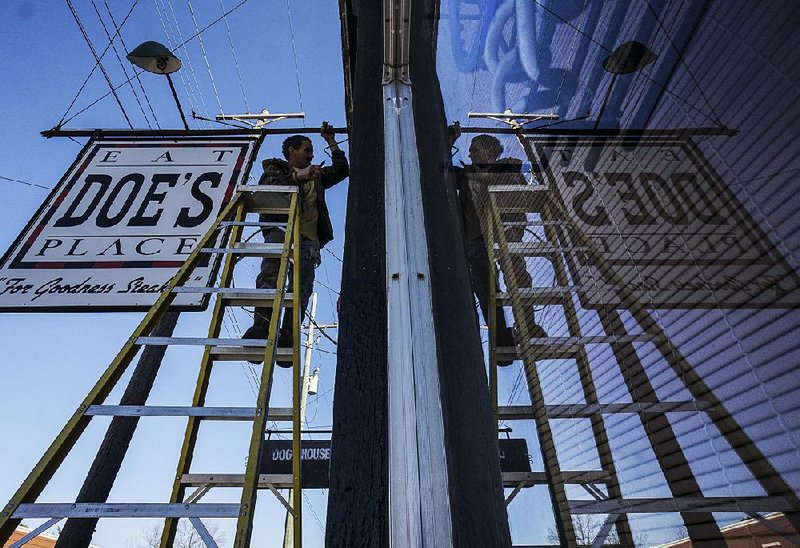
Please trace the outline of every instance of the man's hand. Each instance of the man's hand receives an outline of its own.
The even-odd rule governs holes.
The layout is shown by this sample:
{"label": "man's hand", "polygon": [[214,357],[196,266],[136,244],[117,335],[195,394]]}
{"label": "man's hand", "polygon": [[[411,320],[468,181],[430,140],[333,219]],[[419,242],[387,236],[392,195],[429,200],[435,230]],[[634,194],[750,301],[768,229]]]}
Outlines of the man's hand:
{"label": "man's hand", "polygon": [[332,126],[326,121],[323,121],[321,129],[320,134],[327,143],[331,151],[339,150],[338,143],[336,142],[334,130]]}
{"label": "man's hand", "polygon": [[320,177],[322,173],[322,164],[318,165],[311,165],[305,168],[301,169],[297,171],[295,176],[297,181],[303,183]]}
{"label": "man's hand", "polygon": [[455,142],[462,134],[460,124],[458,121],[456,121],[448,127],[448,132],[450,139],[450,145],[452,146]]}

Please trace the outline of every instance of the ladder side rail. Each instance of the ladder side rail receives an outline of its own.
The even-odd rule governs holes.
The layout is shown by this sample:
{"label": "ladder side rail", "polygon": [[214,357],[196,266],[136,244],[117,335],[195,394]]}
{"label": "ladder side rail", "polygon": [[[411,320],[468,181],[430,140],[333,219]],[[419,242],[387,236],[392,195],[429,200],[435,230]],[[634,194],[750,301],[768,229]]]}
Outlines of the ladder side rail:
{"label": "ladder side rail", "polygon": [[488,261],[489,285],[488,326],[489,340],[488,344],[489,352],[489,378],[490,400],[493,422],[495,428],[499,427],[498,377],[497,350],[496,346],[497,338],[497,286],[496,270],[497,258],[495,252],[494,245],[497,238],[495,234],[496,230],[504,231],[501,223],[496,228],[493,220],[483,221],[482,232],[487,235],[486,242]]}
{"label": "ladder side rail", "polygon": [[[613,499],[622,499],[621,487],[613,457],[609,440],[602,413],[595,413],[589,417],[601,468],[609,473],[609,477],[606,483],[609,497]],[[578,372],[586,405],[599,405],[599,400],[593,378],[588,356],[584,345],[580,345],[580,350],[575,358]],[[564,310],[570,337],[581,337],[582,335],[578,313],[573,299],[569,296],[563,300],[562,306]],[[622,514],[614,524],[621,544],[634,546],[634,541],[627,515]],[[557,253],[552,256],[557,286],[569,286],[570,282],[562,253]],[[557,227],[547,224],[544,229],[547,242],[559,244]],[[543,205],[542,219],[546,221],[557,220],[548,204]]]}
{"label": "ladder side rail", "polygon": [[[537,432],[545,469],[545,474],[553,508],[555,521],[560,543],[566,546],[576,546],[577,542],[566,492],[564,479],[562,475],[551,428],[547,417],[543,394],[535,363],[529,363],[528,355],[530,346],[528,334],[530,330],[527,319],[524,314],[515,315],[518,328],[522,334],[521,353],[525,370]],[[499,256],[509,294],[517,288],[516,276],[507,252],[502,252],[508,248],[508,244],[500,215],[493,196],[489,192],[487,211],[489,218],[486,222],[495,227],[494,233],[497,237],[500,251]],[[480,187],[471,185],[472,196],[482,196]],[[489,274],[490,280],[495,274],[495,265],[491,265]],[[487,247],[494,247],[494,242],[487,242]]]}
{"label": "ladder side rail", "polygon": [[[302,455],[301,440],[301,410],[303,378],[299,355],[301,312],[300,298],[301,290],[300,284],[301,276],[301,239],[298,221],[292,233],[293,243],[293,255],[294,267],[292,271],[293,277],[292,294],[296,297],[292,311],[293,338],[292,377],[292,465],[293,483],[292,496],[293,544],[294,548],[300,548],[302,544],[302,508],[301,459]],[[259,477],[256,475],[256,483]]]}
{"label": "ladder side rail", "polygon": [[7,541],[21,520],[12,518],[15,510],[20,504],[34,501],[48,483],[86,428],[92,418],[84,413],[90,405],[102,403],[122,376],[138,351],[137,339],[150,332],[177,295],[172,290],[178,285],[184,283],[199,260],[202,248],[206,247],[215,236],[222,220],[227,219],[238,206],[240,197],[236,196],[231,200],[198,243],[145,316],[125,344],[68,421],[10,500],[0,512],[0,543]]}
{"label": "ladder side rail", "polygon": [[[176,503],[183,501],[186,487],[182,480],[183,475],[189,472],[191,465],[201,421],[199,417],[189,416],[185,432],[169,502]],[[202,357],[192,401],[192,407],[199,407],[204,406],[210,380],[213,362],[210,358],[210,347],[206,346]],[[208,332],[208,338],[215,338],[219,336],[224,312],[224,306],[221,294],[215,301]],[[165,548],[173,546],[177,532],[178,520],[173,517],[167,517],[165,521],[160,543],[160,548]],[[219,285],[223,287],[228,287],[232,278],[235,264],[234,254],[225,254]],[[240,240],[242,232],[242,225],[232,225],[228,238],[227,247],[232,248]],[[242,222],[246,214],[244,201],[240,201],[234,215],[234,222]]]}
{"label": "ladder side rail", "polygon": [[[603,263],[601,254],[592,240],[576,226],[572,221],[572,229],[578,244],[585,247],[587,259],[596,263],[602,276],[616,291],[622,303],[622,307],[630,313],[644,332],[655,337],[660,341],[654,345],[695,400],[704,402],[709,405],[705,412],[734,451],[769,495],[784,497],[795,511],[785,513],[795,529],[800,530],[800,498],[742,428],[727,409],[679,350],[674,346],[664,330],[614,270]],[[563,205],[563,199],[558,188],[553,185],[552,190],[561,209],[560,213],[566,220],[571,218]],[[530,150],[530,145],[525,141],[526,150]]]}
{"label": "ladder side rail", "polygon": [[[666,413],[648,413],[638,414],[643,427],[673,497],[703,497],[702,491],[679,442]],[[610,345],[620,368],[629,393],[635,403],[658,402],[659,398],[632,343],[624,342],[615,342]],[[723,538],[714,518],[711,513],[682,512],[681,516],[688,533],[689,538],[694,541],[713,539],[718,542],[723,542]],[[625,332],[625,326],[617,310],[606,309],[599,316],[604,329],[609,334],[621,334]]]}
{"label": "ladder side rail", "polygon": [[[249,548],[257,495],[261,452],[263,445],[275,364],[274,359],[280,320],[280,307],[274,306],[272,310],[260,381],[244,479],[239,516],[233,546],[237,548]],[[286,284],[289,259],[295,231],[299,232],[298,205],[299,196],[295,192],[291,197],[286,233],[276,285],[276,302],[282,302]],[[299,272],[299,260],[294,266],[293,271]],[[296,257],[299,252],[299,244],[294,251]],[[298,287],[293,287],[293,292],[297,293]]]}

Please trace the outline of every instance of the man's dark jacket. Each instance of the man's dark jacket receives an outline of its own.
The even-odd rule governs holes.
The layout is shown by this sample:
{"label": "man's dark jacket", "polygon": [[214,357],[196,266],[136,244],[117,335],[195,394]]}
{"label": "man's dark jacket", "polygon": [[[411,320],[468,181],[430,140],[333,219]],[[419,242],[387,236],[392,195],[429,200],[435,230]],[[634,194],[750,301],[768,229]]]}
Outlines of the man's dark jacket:
{"label": "man's dark jacket", "polygon": [[[317,228],[320,246],[324,246],[330,241],[334,239],[332,225],[328,209],[325,200],[325,190],[340,182],[349,175],[349,165],[344,152],[339,150],[332,153],[332,166],[324,167],[320,178],[314,181],[316,187],[317,197],[318,223]],[[306,183],[297,183],[292,180],[293,167],[285,160],[277,158],[273,158],[262,161],[263,173],[258,183],[260,185],[301,185]],[[263,214],[261,218],[262,222],[279,222],[283,220],[280,215]],[[300,197],[300,207],[303,207],[302,195]]]}

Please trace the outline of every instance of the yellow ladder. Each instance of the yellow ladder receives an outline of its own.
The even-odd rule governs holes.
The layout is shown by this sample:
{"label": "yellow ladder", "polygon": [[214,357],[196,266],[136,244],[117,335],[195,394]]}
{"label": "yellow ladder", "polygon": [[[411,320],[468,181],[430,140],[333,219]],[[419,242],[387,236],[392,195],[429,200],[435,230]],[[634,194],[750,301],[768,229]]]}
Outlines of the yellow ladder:
{"label": "yellow ladder", "polygon": [[[201,518],[235,518],[237,522],[234,547],[246,547],[250,545],[258,489],[270,489],[292,515],[295,547],[301,546],[301,431],[300,414],[301,370],[299,360],[300,312],[294,296],[284,290],[290,261],[299,266],[300,256],[297,186],[246,185],[237,187],[237,192],[202,238],[111,363],[0,514],[0,544],[5,543],[23,518],[46,518],[48,528],[64,518],[166,518],[160,546],[173,546],[178,519],[187,518],[208,546],[216,546]],[[38,497],[95,416],[186,416],[188,420],[170,500],[164,503],[36,503]],[[149,345],[194,345],[205,346],[191,407],[104,405],[105,401],[141,347]],[[189,473],[201,420],[253,421],[244,474],[202,476]],[[254,407],[205,407],[213,362],[224,361],[264,360]],[[179,292],[216,295],[207,337],[149,337],[151,332]],[[292,476],[259,474],[267,420],[293,422]],[[272,306],[268,339],[219,339],[225,307],[245,305]],[[240,257],[280,257],[277,289],[246,289],[230,287],[236,262]],[[269,408],[275,358],[292,361],[292,408]],[[184,285],[203,255],[222,254],[223,264],[218,285],[213,287],[192,287]],[[245,226],[285,228],[285,242],[252,244],[240,241]],[[240,503],[206,503],[198,502],[207,491],[215,486],[242,487]],[[293,348],[278,348],[276,343],[281,309],[291,306],[293,313]],[[286,223],[247,222],[246,215],[253,212],[286,215]],[[290,505],[277,489],[293,489],[295,505]],[[299,268],[294,268],[292,288],[299,288]],[[19,547],[36,535],[32,534],[15,543]],[[199,488],[186,498],[187,486]]]}
{"label": "yellow ladder", "polygon": [[[497,260],[504,274],[506,292],[498,292],[490,274],[490,386],[495,420],[534,419],[545,468],[544,473],[504,473],[504,485],[512,489],[507,505],[522,488],[542,483],[548,486],[561,545],[578,546],[572,519],[575,514],[604,514],[608,516],[590,544],[602,546],[614,527],[618,546],[635,545],[628,518],[633,513],[679,512],[692,539],[723,539],[712,512],[743,512],[763,522],[760,512],[783,512],[797,517],[800,500],[665,333],[649,311],[629,291],[614,272],[604,264],[599,250],[572,220],[556,188],[544,185],[507,185],[471,186],[474,196],[484,196],[487,214],[484,223],[491,273]],[[666,413],[705,413],[764,490],[767,496],[735,497],[705,497],[668,419]],[[672,497],[631,499],[623,498],[603,416],[615,414],[638,415]],[[579,256],[595,264],[608,283],[619,287],[619,298],[640,329],[631,333],[613,305],[597,312],[605,335],[583,336],[574,297],[582,289],[573,285],[568,272],[574,271]],[[561,469],[551,427],[553,419],[589,419],[601,469],[566,471]],[[539,360],[575,359],[583,402],[562,405],[547,405],[536,365]],[[602,403],[598,398],[586,350],[590,344],[609,344],[632,402]],[[634,344],[641,342],[652,343],[692,397],[689,401],[661,401]],[[522,359],[531,402],[530,406],[498,406],[497,360]],[[556,305],[562,307],[568,331],[567,337],[533,337],[531,331],[532,319],[524,310],[533,305]],[[554,271],[554,284],[546,287],[519,287],[513,265],[512,256],[547,258]],[[526,224],[541,227],[545,236],[542,242],[508,242],[501,213],[535,213],[539,219]],[[512,308],[519,339],[518,347],[496,347],[494,310],[497,302]],[[594,500],[568,500],[566,486],[579,484]],[[536,157],[522,135],[518,136],[532,164]]]}

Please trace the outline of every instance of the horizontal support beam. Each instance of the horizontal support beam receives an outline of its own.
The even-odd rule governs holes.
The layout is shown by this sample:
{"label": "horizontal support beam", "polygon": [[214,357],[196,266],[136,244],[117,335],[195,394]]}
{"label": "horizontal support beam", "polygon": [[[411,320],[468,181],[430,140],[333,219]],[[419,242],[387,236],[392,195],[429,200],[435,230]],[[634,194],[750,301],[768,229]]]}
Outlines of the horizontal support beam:
{"label": "horizontal support beam", "polygon": [[[137,406],[115,405],[92,405],[87,408],[84,415],[93,416],[111,416],[168,417],[195,417],[216,420],[252,420],[255,416],[256,409],[252,407],[200,407],[178,406]],[[292,421],[292,408],[269,408],[268,420],[275,421]]]}
{"label": "horizontal support beam", "polygon": [[[129,130],[105,129],[80,129],[68,130],[56,128],[40,132],[44,138],[63,137],[120,137],[153,138],[174,137],[253,136],[287,134],[301,134],[312,135],[319,134],[319,128],[309,127],[300,127],[298,128],[263,128],[257,129],[249,128],[198,130],[186,130],[174,129],[152,130],[137,129]],[[350,133],[348,128],[332,128],[333,133],[342,134]]]}
{"label": "horizontal support beam", "polygon": [[169,517],[186,518],[192,517],[207,518],[234,518],[239,516],[240,507],[238,503],[121,503],[25,503],[19,505],[12,517],[16,519],[65,518],[161,518]]}
{"label": "horizontal support beam", "polygon": [[794,507],[782,497],[687,497],[683,498],[653,498],[631,499],[616,499],[576,501],[568,501],[571,512],[577,514],[653,513],[686,512],[787,512],[800,510]]}

